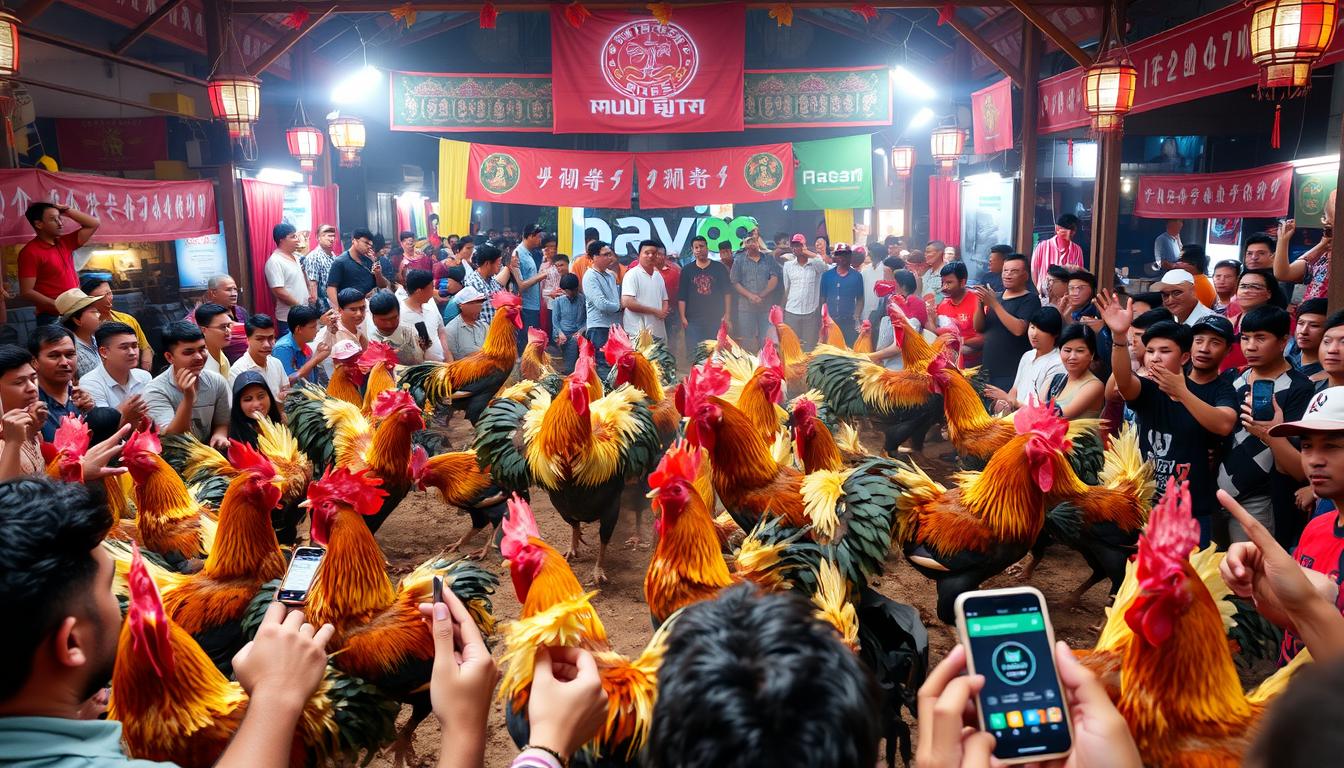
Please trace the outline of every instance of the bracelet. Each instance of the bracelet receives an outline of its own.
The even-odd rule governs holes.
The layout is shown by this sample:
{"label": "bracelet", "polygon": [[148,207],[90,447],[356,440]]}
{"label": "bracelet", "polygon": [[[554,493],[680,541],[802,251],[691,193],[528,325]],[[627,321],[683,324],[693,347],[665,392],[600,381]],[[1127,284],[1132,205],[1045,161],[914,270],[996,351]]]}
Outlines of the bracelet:
{"label": "bracelet", "polygon": [[1124,348],[1128,348],[1132,345],[1129,343],[1121,344],[1112,342],[1113,347]]}
{"label": "bracelet", "polygon": [[547,754],[556,760],[559,765],[563,768],[568,768],[568,760],[561,756],[559,752],[551,748],[534,744],[528,744],[523,747],[522,751],[525,752],[528,750],[536,750]]}

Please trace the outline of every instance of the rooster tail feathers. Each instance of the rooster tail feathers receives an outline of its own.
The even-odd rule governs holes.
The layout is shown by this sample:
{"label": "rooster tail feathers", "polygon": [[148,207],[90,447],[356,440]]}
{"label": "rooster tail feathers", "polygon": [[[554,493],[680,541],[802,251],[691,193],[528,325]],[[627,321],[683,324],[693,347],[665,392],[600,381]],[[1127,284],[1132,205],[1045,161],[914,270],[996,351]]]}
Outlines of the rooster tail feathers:
{"label": "rooster tail feathers", "polygon": [[442,579],[443,586],[451,591],[466,607],[483,635],[489,636],[495,633],[496,622],[493,612],[492,597],[499,583],[499,577],[476,562],[464,558],[439,555],[427,560],[402,579],[398,589],[402,594],[410,594],[415,603],[428,602],[432,599],[432,579],[437,576]]}
{"label": "rooster tail feathers", "polygon": [[529,617],[508,623],[504,629],[504,650],[498,664],[502,670],[498,694],[501,701],[508,701],[531,685],[536,650],[541,647],[581,647],[593,650],[589,645],[588,627],[601,624],[590,601],[595,591],[565,600],[561,600]]}
{"label": "rooster tail feathers", "polygon": [[287,425],[300,449],[308,456],[316,473],[320,474],[335,463],[335,449],[323,406],[328,394],[308,383],[302,383],[292,388],[284,403],[284,411]]}
{"label": "rooster tail feathers", "polygon": [[[131,546],[126,542],[113,539],[106,539],[101,543],[104,550],[114,562],[113,592],[119,597],[129,597],[129,586],[128,579],[134,554]],[[140,554],[146,569],[162,594],[169,593],[190,579],[189,575],[176,572],[155,553],[141,549]]]}
{"label": "rooster tail feathers", "polygon": [[1255,688],[1245,695],[1249,703],[1254,704],[1267,705],[1274,697],[1283,692],[1291,678],[1306,665],[1312,663],[1313,659],[1309,651],[1304,648],[1286,665],[1278,670]]}
{"label": "rooster tail feathers", "polygon": [[380,749],[396,739],[396,720],[401,708],[400,703],[390,698],[377,687],[361,678],[346,674],[329,665],[324,684],[324,695],[333,705],[331,717],[335,727],[335,749],[338,755],[353,765],[367,765]]}
{"label": "rooster tail feathers", "polygon": [[1083,524],[1083,513],[1078,507],[1069,502],[1063,502],[1050,509],[1045,516],[1043,533],[1060,542],[1073,547],[1078,546]]}
{"label": "rooster tail feathers", "polygon": [[837,419],[848,420],[866,417],[869,413],[858,382],[859,361],[852,357],[830,354],[820,355],[814,354],[807,367],[806,383],[809,388],[820,391]]}
{"label": "rooster tail feathers", "polygon": [[858,621],[855,608],[850,599],[850,585],[843,577],[834,562],[828,558],[824,558],[814,575],[818,588],[811,598],[814,605],[817,618],[835,628],[844,643],[852,650],[859,650],[858,629]]}
{"label": "rooster tail feathers", "polygon": [[205,476],[218,475],[231,477],[238,472],[223,454],[202,442],[191,433],[167,434],[161,436],[163,459],[188,483],[200,482]]}
{"label": "rooster tail feathers", "polygon": [[485,409],[476,425],[475,449],[479,466],[490,471],[493,481],[507,491],[524,492],[532,483],[532,476],[521,442],[523,424],[528,412],[531,399],[521,402],[506,398],[497,398]]}
{"label": "rooster tail feathers", "polygon": [[[1137,499],[1151,499],[1157,491],[1153,465],[1145,460],[1139,448],[1139,435],[1136,426],[1126,424],[1112,441],[1109,447],[1103,454],[1103,465],[1098,477],[1098,483],[1111,488],[1117,488],[1129,483]],[[1079,443],[1075,442],[1075,452]]]}
{"label": "rooster tail feathers", "polygon": [[734,570],[737,575],[758,585],[768,591],[787,588],[797,588],[810,595],[816,586],[813,575],[818,570],[823,555],[821,546],[804,538],[810,528],[791,528],[777,518],[764,515],[754,528],[747,534],[734,554]]}
{"label": "rooster tail feathers", "polygon": [[397,383],[398,387],[408,390],[419,405],[423,408],[433,409],[450,403],[454,390],[450,374],[450,363],[427,362],[406,367]]}

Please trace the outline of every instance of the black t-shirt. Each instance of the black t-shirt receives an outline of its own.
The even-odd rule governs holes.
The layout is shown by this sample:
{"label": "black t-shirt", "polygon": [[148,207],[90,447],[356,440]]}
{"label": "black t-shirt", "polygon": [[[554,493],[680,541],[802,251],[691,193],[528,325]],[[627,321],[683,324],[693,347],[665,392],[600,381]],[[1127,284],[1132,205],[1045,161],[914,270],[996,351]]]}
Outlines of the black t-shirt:
{"label": "black t-shirt", "polygon": [[[1140,447],[1145,458],[1154,464],[1158,500],[1165,491],[1168,479],[1186,471],[1190,486],[1193,513],[1197,516],[1209,515],[1217,505],[1210,453],[1223,438],[1204,429],[1184,405],[1172,400],[1150,379],[1140,378],[1141,391],[1136,399],[1127,402],[1137,417]],[[1197,384],[1187,377],[1186,384],[1191,393],[1210,406],[1237,408],[1236,393],[1226,380],[1219,378],[1207,384]]]}
{"label": "black t-shirt", "polygon": [[686,316],[689,322],[707,322],[720,320],[724,314],[724,296],[731,291],[729,272],[721,262],[711,260],[705,268],[701,268],[694,261],[683,268],[678,288],[677,300],[686,302]]}
{"label": "black t-shirt", "polygon": [[[1275,477],[1280,474],[1275,467],[1271,449],[1263,442],[1249,433],[1239,422],[1236,429],[1229,438],[1219,472],[1219,486],[1238,499],[1272,494]],[[1285,422],[1298,420],[1303,416],[1315,391],[1315,383],[1291,366],[1275,380],[1275,399],[1282,410]],[[1239,407],[1246,399],[1251,387],[1251,368],[1237,374],[1232,383]]]}
{"label": "black t-shirt", "polygon": [[[984,340],[982,362],[992,384],[1006,390],[1011,388],[1021,357],[1031,346],[1026,330],[1019,336],[1012,333],[1003,325],[994,309],[986,307],[983,336]],[[1013,317],[1029,322],[1041,306],[1039,297],[1032,291],[1021,296],[1010,298],[999,297],[1005,310]]]}
{"label": "black t-shirt", "polygon": [[360,262],[355,260],[347,250],[333,261],[328,278],[328,285],[335,286],[338,293],[345,288],[357,288],[366,294],[374,290],[376,286],[376,281],[372,273],[373,262]]}

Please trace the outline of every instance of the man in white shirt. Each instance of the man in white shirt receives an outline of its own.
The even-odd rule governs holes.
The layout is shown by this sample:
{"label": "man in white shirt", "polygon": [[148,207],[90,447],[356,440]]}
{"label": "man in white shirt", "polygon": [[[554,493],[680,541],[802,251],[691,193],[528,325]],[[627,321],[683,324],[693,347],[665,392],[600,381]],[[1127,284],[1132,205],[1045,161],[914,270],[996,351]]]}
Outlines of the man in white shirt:
{"label": "man in white shirt", "polygon": [[665,319],[669,311],[669,300],[664,280],[656,267],[658,250],[664,246],[655,240],[647,240],[640,243],[638,267],[629,269],[623,277],[621,287],[621,306],[625,309],[623,326],[633,340],[646,327],[654,337],[662,340],[666,339]]}
{"label": "man in white shirt", "polygon": [[796,332],[804,351],[811,351],[818,341],[820,323],[820,277],[828,269],[823,259],[810,255],[806,247],[806,238],[801,234],[796,234],[790,239],[793,258],[782,264],[785,323]]}
{"label": "man in white shirt", "polygon": [[1152,286],[1152,290],[1161,292],[1163,306],[1171,312],[1177,322],[1192,326],[1203,317],[1215,314],[1213,310],[1199,302],[1196,294],[1193,274],[1183,269],[1178,268],[1167,271],[1159,282]]}
{"label": "man in white shirt", "polygon": [[434,299],[433,273],[424,270],[412,269],[407,271],[405,285],[406,295],[401,301],[401,322],[415,329],[416,323],[424,323],[430,343],[429,347],[423,352],[425,361],[441,362],[452,361],[453,357],[445,353],[448,349],[447,338],[442,315]]}
{"label": "man in white shirt", "polygon": [[1166,228],[1164,232],[1156,237],[1154,243],[1154,257],[1157,268],[1164,270],[1175,269],[1181,256],[1182,244],[1180,235],[1184,220],[1178,219],[1169,219],[1166,223]]}
{"label": "man in white shirt", "polygon": [[152,377],[149,372],[138,367],[140,356],[139,344],[133,328],[126,324],[113,321],[102,324],[95,333],[95,340],[102,364],[80,378],[80,387],[92,397],[95,406],[115,408],[122,413],[123,423],[139,428],[148,411],[142,393]]}
{"label": "man in white shirt", "polygon": [[288,376],[281,361],[270,355],[276,343],[276,323],[270,316],[258,313],[249,317],[245,324],[248,342],[248,351],[232,364],[229,378],[230,386],[242,372],[254,370],[261,373],[271,391],[271,395],[278,401],[282,401],[288,389]]}
{"label": "man in white shirt", "polygon": [[273,238],[277,246],[264,265],[266,281],[275,298],[276,304],[275,316],[276,324],[275,330],[282,334],[288,333],[287,319],[290,307],[306,304],[309,294],[309,285],[302,266],[296,254],[300,243],[294,226],[287,223],[276,224],[273,230]]}

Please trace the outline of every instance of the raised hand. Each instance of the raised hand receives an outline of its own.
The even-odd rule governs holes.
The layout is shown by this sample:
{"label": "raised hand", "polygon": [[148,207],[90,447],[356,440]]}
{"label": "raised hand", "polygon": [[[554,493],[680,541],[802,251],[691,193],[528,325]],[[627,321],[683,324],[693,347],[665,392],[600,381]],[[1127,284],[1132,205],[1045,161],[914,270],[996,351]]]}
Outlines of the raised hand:
{"label": "raised hand", "polygon": [[1104,290],[1095,295],[1094,302],[1107,326],[1116,338],[1125,338],[1131,325],[1133,314],[1133,299],[1129,298],[1123,301],[1113,292]]}

